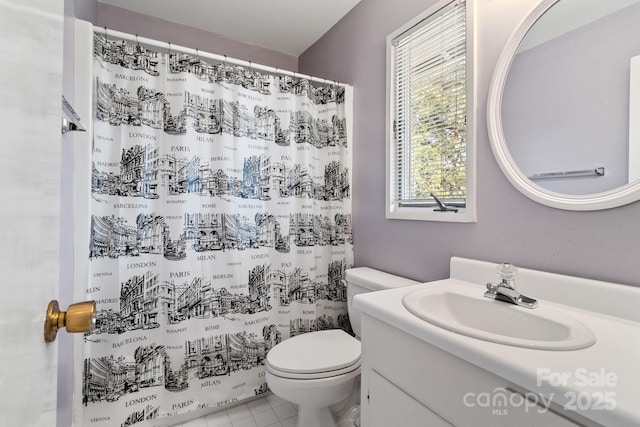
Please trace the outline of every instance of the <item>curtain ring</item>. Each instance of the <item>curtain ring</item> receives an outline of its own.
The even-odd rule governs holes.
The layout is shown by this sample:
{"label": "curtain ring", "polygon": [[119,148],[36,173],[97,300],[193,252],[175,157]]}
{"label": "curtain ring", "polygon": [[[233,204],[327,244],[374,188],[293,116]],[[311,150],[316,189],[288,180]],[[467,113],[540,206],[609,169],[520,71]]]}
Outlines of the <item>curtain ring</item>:
{"label": "curtain ring", "polygon": [[171,42],[168,42],[168,52],[170,56],[171,54]]}
{"label": "curtain ring", "polygon": [[139,48],[140,46],[138,38],[138,34],[135,34],[135,38],[137,47]]}

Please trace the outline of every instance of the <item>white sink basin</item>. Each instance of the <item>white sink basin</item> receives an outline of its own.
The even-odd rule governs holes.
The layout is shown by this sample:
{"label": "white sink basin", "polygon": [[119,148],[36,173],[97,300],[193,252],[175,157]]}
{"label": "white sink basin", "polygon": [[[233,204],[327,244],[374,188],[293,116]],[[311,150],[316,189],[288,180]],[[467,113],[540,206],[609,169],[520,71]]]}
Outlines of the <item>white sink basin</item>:
{"label": "white sink basin", "polygon": [[469,290],[462,288],[453,290],[433,289],[426,288],[408,293],[403,298],[403,304],[411,313],[428,322],[445,329],[461,334],[493,342],[514,346],[546,350],[574,350],[588,347],[595,343],[595,335],[588,327],[559,310],[547,307],[542,303],[535,309],[524,308],[511,304],[482,297],[483,290],[479,285],[477,289]]}

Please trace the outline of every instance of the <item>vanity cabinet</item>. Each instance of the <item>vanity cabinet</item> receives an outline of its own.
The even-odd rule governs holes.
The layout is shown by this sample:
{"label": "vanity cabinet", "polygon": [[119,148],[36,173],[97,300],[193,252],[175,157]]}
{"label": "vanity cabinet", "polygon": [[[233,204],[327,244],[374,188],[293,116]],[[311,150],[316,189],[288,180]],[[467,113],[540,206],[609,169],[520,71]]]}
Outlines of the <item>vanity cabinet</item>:
{"label": "vanity cabinet", "polygon": [[415,427],[437,427],[446,426],[469,427],[524,427],[535,426],[554,427],[599,426],[579,415],[551,405],[549,409],[536,405],[535,400],[525,400],[525,395],[533,396],[503,379],[371,316],[363,313],[362,326],[362,427],[387,427],[392,426]]}
{"label": "vanity cabinet", "polygon": [[451,427],[452,425],[408,394],[373,370],[369,370],[368,375],[368,387],[366,396],[367,410],[367,420],[362,425],[368,427],[387,427],[397,425],[406,426]]}

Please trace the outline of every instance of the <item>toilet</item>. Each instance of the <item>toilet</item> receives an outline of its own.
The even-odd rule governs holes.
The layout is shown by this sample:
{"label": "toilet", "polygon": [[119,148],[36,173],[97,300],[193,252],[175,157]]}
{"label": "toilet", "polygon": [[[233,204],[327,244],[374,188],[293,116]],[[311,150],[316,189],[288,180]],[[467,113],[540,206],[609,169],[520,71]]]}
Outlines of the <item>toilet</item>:
{"label": "toilet", "polygon": [[317,331],[299,335],[286,340],[278,344],[267,353],[266,362],[266,381],[273,394],[298,405],[298,414],[297,427],[337,427],[330,407],[348,398],[353,392],[360,374],[361,355],[360,334],[360,313],[352,307],[353,298],[356,294],[418,284],[418,282],[367,267],[360,267],[346,270],[347,294],[347,308],[352,328],[357,337],[355,338],[339,329]]}

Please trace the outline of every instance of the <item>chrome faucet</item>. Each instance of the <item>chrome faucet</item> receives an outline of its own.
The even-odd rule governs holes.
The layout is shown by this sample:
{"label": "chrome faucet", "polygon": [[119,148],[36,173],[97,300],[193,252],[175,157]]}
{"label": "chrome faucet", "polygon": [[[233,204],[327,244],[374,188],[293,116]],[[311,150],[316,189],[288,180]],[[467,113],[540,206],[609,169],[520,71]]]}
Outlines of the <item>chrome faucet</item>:
{"label": "chrome faucet", "polygon": [[497,284],[491,283],[486,284],[486,291],[483,295],[486,297],[532,309],[537,307],[538,303],[537,300],[528,297],[521,294],[516,290],[515,283],[515,277],[517,270],[515,266],[506,263],[497,266],[496,271],[501,278],[501,282]]}

